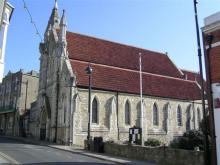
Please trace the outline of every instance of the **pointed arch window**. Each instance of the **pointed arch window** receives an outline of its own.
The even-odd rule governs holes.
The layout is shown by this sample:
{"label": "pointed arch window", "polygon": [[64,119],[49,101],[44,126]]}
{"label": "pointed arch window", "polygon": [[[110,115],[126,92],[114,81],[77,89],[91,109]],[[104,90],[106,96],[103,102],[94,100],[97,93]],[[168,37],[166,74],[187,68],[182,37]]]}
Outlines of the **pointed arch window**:
{"label": "pointed arch window", "polygon": [[180,106],[178,106],[177,111],[177,124],[178,126],[182,126],[182,111]]}
{"label": "pointed arch window", "polygon": [[190,126],[191,114],[190,113],[191,107],[188,107],[187,111],[186,112],[186,130],[190,130],[191,129]]}
{"label": "pointed arch window", "polygon": [[201,109],[197,108],[197,119],[198,127],[200,127],[201,119],[201,115],[200,110]]}
{"label": "pointed arch window", "polygon": [[125,104],[125,123],[126,125],[130,125],[130,105],[128,101],[128,99]]}
{"label": "pointed arch window", "polygon": [[158,113],[158,109],[155,103],[153,106],[153,125],[157,126],[158,124],[159,126],[159,123],[158,116],[159,118]]}
{"label": "pointed arch window", "polygon": [[169,104],[165,105],[165,106],[163,110],[163,128],[166,133],[168,130],[168,112]]}
{"label": "pointed arch window", "polygon": [[92,102],[92,123],[96,123],[97,125],[98,121],[98,103],[96,98],[94,98]]}
{"label": "pointed arch window", "polygon": [[66,123],[66,119],[67,107],[65,103],[64,108],[64,120],[63,118],[64,124]]}

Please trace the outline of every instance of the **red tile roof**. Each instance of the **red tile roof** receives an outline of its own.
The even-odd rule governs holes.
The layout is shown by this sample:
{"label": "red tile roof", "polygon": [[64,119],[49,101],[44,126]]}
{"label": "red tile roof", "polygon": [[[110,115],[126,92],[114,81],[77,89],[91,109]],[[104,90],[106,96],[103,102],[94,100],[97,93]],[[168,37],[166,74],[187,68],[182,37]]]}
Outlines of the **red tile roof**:
{"label": "red tile roof", "polygon": [[[187,100],[195,100],[200,98],[200,90],[195,82],[191,81],[188,81],[181,79],[169,77],[146,73],[143,73],[143,94],[147,95],[163,97],[170,98],[182,99]],[[107,90],[123,92],[130,93],[138,94],[140,90],[139,81],[139,72],[131,70],[118,68],[117,67],[107,66],[96,64],[91,63],[91,67],[93,68],[92,83],[92,87],[95,89]],[[88,76],[85,71],[85,69],[89,63],[75,60],[70,60],[75,73],[77,77],[77,85],[83,87],[88,87]]]}
{"label": "red tile roof", "polygon": [[75,33],[67,32],[67,40],[68,44],[67,46],[69,54],[69,58],[77,60],[90,62],[102,64],[135,70],[139,70],[139,52],[143,53],[142,54],[142,67],[143,71],[151,73],[169,76],[183,78],[180,72],[178,69],[172,62],[167,55],[143,49],[125,45],[104,40],[86,36]]}
{"label": "red tile roof", "polygon": [[182,73],[183,72],[185,79],[193,81],[198,81],[200,78],[200,74],[199,73],[187,70],[181,69]]}
{"label": "red tile roof", "polygon": [[76,75],[77,81],[77,86],[82,87],[88,87],[88,76],[85,71],[89,61],[93,69],[92,87],[95,89],[123,92],[128,93],[139,94],[140,90],[139,81],[139,58],[138,53],[141,52],[142,54],[143,82],[143,94],[153,96],[170,98],[188,100],[195,100],[200,99],[200,89],[195,81],[183,80],[180,72],[168,57],[167,55],[120,44],[78,34],[67,32],[67,48],[72,68]]}
{"label": "red tile roof", "polygon": [[[196,81],[201,87],[201,77],[199,72],[196,72],[182,69],[181,71],[185,74],[184,75],[185,79],[193,81]],[[203,81],[204,87],[205,91],[207,88],[207,84],[205,80]]]}

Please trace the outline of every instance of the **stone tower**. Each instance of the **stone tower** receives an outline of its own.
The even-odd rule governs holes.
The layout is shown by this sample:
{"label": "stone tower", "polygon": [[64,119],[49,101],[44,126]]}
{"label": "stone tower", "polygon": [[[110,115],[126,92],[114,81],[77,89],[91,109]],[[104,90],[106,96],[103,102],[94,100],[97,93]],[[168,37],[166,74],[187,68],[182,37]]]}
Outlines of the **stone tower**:
{"label": "stone tower", "polygon": [[63,73],[66,67],[66,60],[68,59],[67,50],[66,32],[67,28],[67,23],[64,10],[60,21],[59,19],[58,12],[58,8],[57,1],[56,1],[50,17],[44,36],[44,42],[40,43],[40,51],[41,55],[40,60],[40,66],[39,89],[38,101],[39,117],[39,124],[40,130],[39,134],[41,139],[44,140],[56,141],[60,139],[59,137],[63,136],[67,137],[68,131],[66,127],[67,122],[60,124],[61,118],[65,118],[62,116],[68,116],[67,113],[63,114],[63,109],[68,110],[69,112],[70,107],[64,106],[64,100],[70,100],[66,98],[68,98],[70,94],[67,96],[64,95],[68,92],[62,92],[62,89],[70,91],[69,88],[66,88],[66,84],[61,83],[65,81],[62,79],[67,79],[67,75]]}
{"label": "stone tower", "polygon": [[[39,120],[40,126],[39,124],[40,130],[39,135],[42,140],[46,139],[51,141],[54,140],[56,123],[56,113],[54,113],[57,105],[56,95],[57,91],[57,73],[58,67],[57,69],[58,64],[57,51],[57,41],[58,39],[57,32],[59,29],[59,21],[57,0],[55,0],[55,4],[52,10],[51,16],[50,16],[47,27],[45,31],[44,38],[44,42],[40,43],[40,47],[39,47],[41,55],[40,60],[40,65],[39,88],[38,102],[39,116]],[[53,127],[50,129],[48,128]]]}

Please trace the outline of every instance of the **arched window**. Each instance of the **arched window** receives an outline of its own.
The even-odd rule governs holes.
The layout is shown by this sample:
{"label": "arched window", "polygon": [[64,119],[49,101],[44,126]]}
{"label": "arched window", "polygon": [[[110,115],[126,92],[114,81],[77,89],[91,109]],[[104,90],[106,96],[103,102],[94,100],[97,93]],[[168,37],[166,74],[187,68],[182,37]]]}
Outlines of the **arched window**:
{"label": "arched window", "polygon": [[159,125],[158,114],[158,109],[155,103],[153,106],[153,125]]}
{"label": "arched window", "polygon": [[189,106],[186,111],[186,129],[187,131],[191,129],[190,127],[191,113],[190,115],[191,111],[191,106]]}
{"label": "arched window", "polygon": [[180,107],[181,106],[178,106],[177,111],[177,124],[178,126],[182,126],[182,111]]}
{"label": "arched window", "polygon": [[125,123],[126,125],[130,125],[130,105],[128,101],[128,99],[125,104]]}
{"label": "arched window", "polygon": [[198,127],[200,127],[201,117],[200,109],[198,107],[197,110],[197,119]]}
{"label": "arched window", "polygon": [[64,107],[64,120],[63,118],[64,124],[66,123],[66,119],[67,107],[65,103],[63,104],[65,104]]}
{"label": "arched window", "polygon": [[163,113],[163,129],[166,133],[168,130],[168,121],[167,123],[168,119],[168,112],[169,104],[167,104],[164,106]]}
{"label": "arched window", "polygon": [[98,103],[96,98],[94,98],[92,104],[92,123],[98,123]]}

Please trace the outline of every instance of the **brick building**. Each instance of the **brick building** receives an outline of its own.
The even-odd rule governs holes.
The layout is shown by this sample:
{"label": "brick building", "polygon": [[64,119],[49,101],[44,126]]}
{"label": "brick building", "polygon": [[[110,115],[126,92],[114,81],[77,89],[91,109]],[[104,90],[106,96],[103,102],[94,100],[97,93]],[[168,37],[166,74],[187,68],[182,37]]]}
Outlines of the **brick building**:
{"label": "brick building", "polygon": [[208,93],[209,112],[210,116],[211,136],[212,142],[211,140],[212,152],[212,163],[210,164],[216,164],[214,160],[216,160],[214,156],[216,155],[215,147],[217,147],[217,158],[218,162],[217,164],[220,164],[220,126],[219,128],[220,122],[219,123],[220,113],[220,12],[218,12],[206,18],[205,19],[205,25],[202,29],[203,33],[204,45],[205,55],[206,73],[208,86],[207,95]]}

